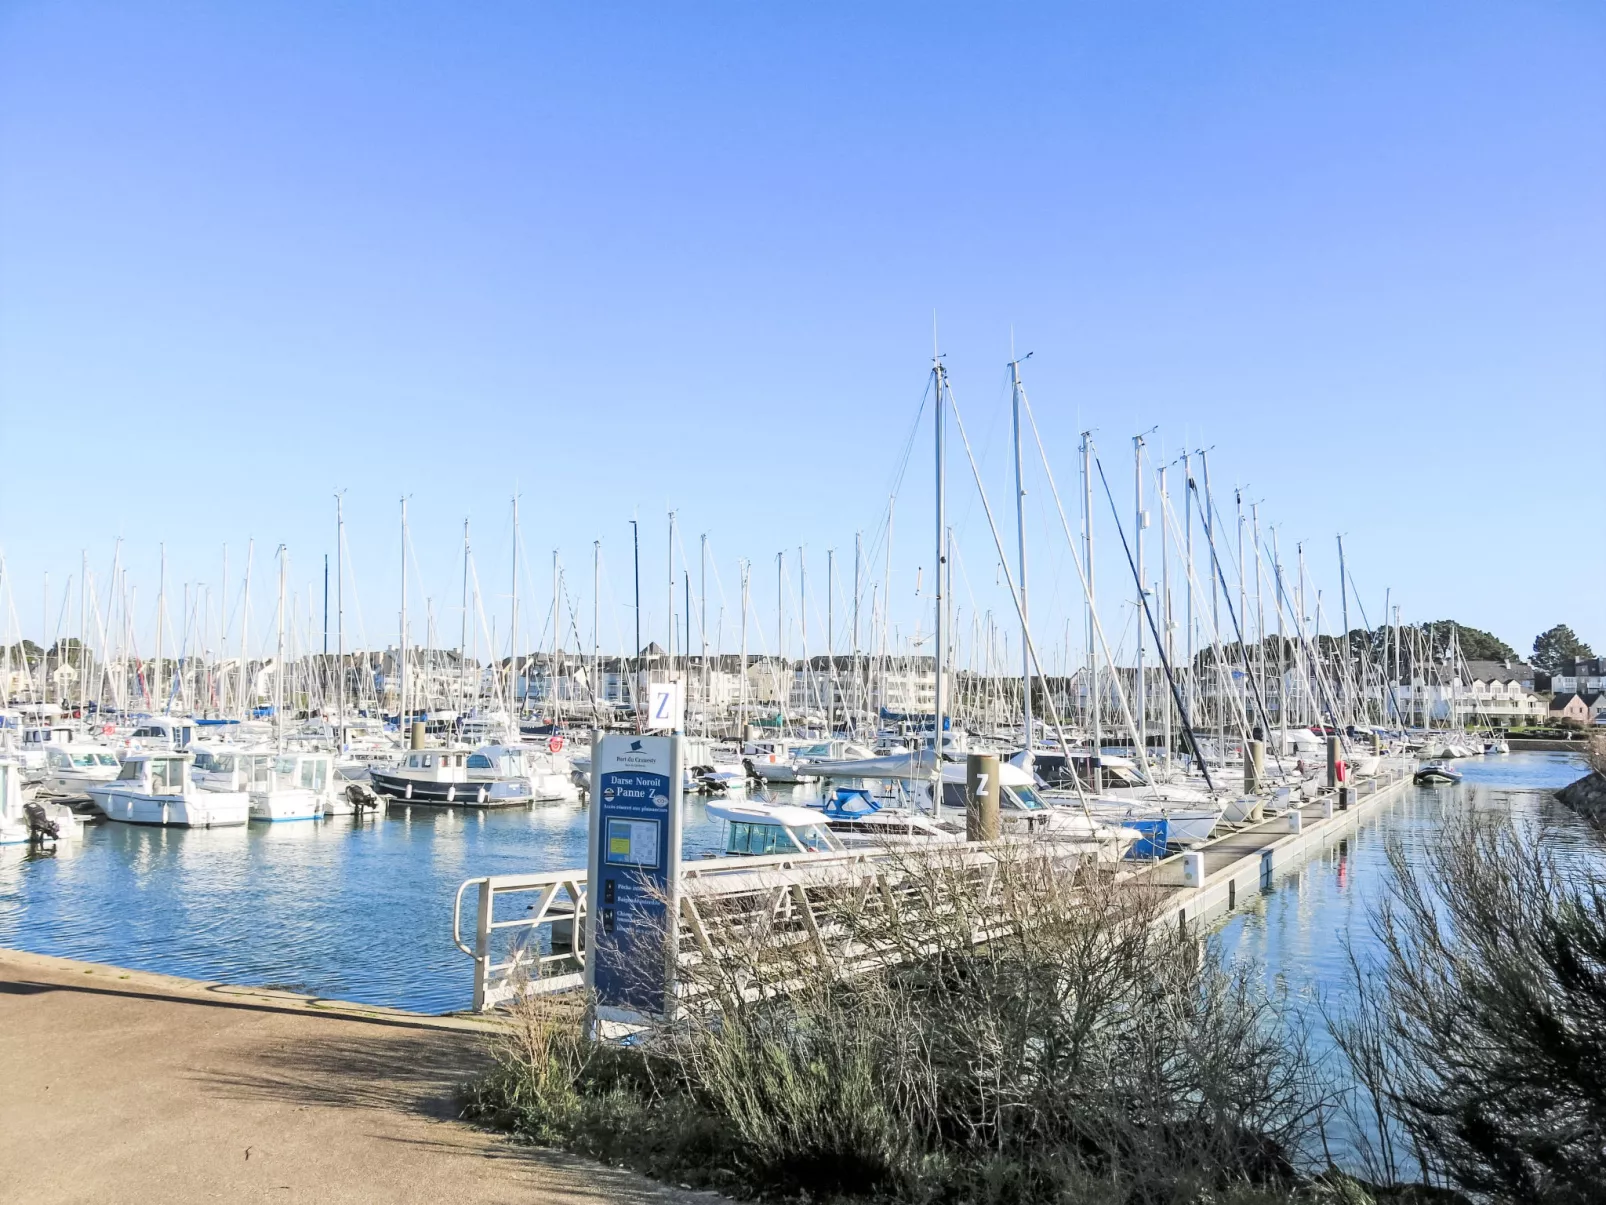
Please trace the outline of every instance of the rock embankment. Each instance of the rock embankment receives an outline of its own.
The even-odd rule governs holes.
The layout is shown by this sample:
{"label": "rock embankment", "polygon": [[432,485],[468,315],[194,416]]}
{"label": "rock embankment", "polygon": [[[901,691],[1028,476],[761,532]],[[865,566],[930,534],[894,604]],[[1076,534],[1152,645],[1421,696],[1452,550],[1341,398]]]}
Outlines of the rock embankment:
{"label": "rock embankment", "polygon": [[1606,829],[1606,776],[1596,770],[1557,792],[1557,799],[1598,828]]}

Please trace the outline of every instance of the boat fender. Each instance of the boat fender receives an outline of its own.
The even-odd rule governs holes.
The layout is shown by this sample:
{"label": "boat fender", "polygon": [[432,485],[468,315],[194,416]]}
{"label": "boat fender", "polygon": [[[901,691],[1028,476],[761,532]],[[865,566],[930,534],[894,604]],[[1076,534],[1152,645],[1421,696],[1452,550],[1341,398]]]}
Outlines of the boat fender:
{"label": "boat fender", "polygon": [[456,794],[456,785],[449,785],[446,797],[448,803],[452,803],[455,802]]}
{"label": "boat fender", "polygon": [[410,781],[406,783],[404,797],[408,800],[412,799],[413,791],[413,785]]}
{"label": "boat fender", "polygon": [[483,805],[486,801],[487,797],[487,788],[483,785],[478,788],[477,799],[478,803]]}

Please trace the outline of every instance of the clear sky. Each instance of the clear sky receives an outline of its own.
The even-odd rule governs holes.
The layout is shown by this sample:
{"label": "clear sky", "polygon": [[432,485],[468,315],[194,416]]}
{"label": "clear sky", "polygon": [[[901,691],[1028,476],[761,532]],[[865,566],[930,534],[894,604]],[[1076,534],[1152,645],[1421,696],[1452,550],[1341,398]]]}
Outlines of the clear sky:
{"label": "clear sky", "polygon": [[[1527,649],[1535,632],[1561,619],[1606,646],[1606,7],[1596,3],[678,5],[33,3],[0,4],[0,536],[17,623],[36,640],[86,549],[103,595],[117,537],[147,626],[164,541],[174,611],[185,583],[204,583],[216,609],[226,543],[232,596],[254,537],[253,626],[272,621],[272,549],[284,543],[303,594],[334,545],[334,490],[345,489],[355,593],[371,645],[396,630],[399,497],[411,495],[415,617],[431,598],[445,643],[458,633],[463,518],[471,518],[486,611],[506,638],[511,495],[521,494],[526,644],[545,622],[555,548],[589,644],[592,540],[604,541],[603,645],[630,641],[630,518],[642,521],[646,636],[664,638],[666,511],[676,508],[689,555],[707,532],[727,604],[723,644],[735,648],[738,557],[754,561],[753,608],[774,648],[776,551],[796,591],[798,545],[807,547],[811,652],[820,650],[826,549],[851,566],[856,531],[880,560],[886,505],[928,377],[934,324],[1001,523],[1008,511],[1007,363],[1013,334],[1057,479],[1074,509],[1077,431],[1092,426],[1123,511],[1131,511],[1131,436],[1152,427],[1155,454],[1209,446],[1218,495],[1243,482],[1290,559],[1300,540],[1334,610],[1336,532],[1375,624],[1388,588],[1408,618],[1459,617]],[[932,566],[930,433],[921,427],[896,509],[892,617],[905,637],[919,624]],[[962,451],[949,466],[963,614],[1009,608]],[[1034,607],[1049,648],[1079,599],[1038,469],[1028,499]],[[1112,634],[1131,623],[1112,524],[1101,512],[1099,578]]]}

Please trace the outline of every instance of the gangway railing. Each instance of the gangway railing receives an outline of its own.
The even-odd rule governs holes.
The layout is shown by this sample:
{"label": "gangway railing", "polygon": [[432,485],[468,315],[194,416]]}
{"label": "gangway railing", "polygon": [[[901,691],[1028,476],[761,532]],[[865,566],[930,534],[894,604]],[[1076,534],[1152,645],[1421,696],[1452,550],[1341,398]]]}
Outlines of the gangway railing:
{"label": "gangway railing", "polygon": [[[985,845],[945,844],[924,850],[908,848],[726,857],[683,862],[675,942],[680,976],[675,995],[683,1006],[693,1003],[699,976],[685,973],[756,945],[801,951],[808,960],[844,974],[884,964],[895,955],[876,942],[863,940],[863,926],[844,922],[847,917],[873,918],[884,934],[888,925],[918,925],[925,932],[897,945],[901,954],[936,941],[936,927],[959,918],[967,927],[962,937],[978,944],[998,935],[1010,924],[1011,910],[1000,907],[1007,877],[999,872],[1004,860],[1030,848],[1044,857],[1044,844],[1010,838]],[[485,1011],[523,996],[562,992],[583,985],[585,964],[586,871],[578,869],[513,876],[487,876],[463,881],[454,898],[453,935],[456,946],[475,961],[474,1010]],[[463,901],[472,887],[478,894],[473,947],[463,941]],[[1087,851],[1069,843],[1063,850],[1046,854],[1059,864],[1080,863]],[[522,912],[507,914],[530,897]]]}
{"label": "gangway railing", "polygon": [[[453,908],[453,941],[458,948],[475,960],[473,1010],[486,1011],[527,992],[557,992],[582,986],[585,954],[583,945],[587,871],[580,869],[517,875],[485,876],[464,881],[456,891]],[[478,892],[473,948],[463,941],[462,911],[465,894],[477,886]],[[498,919],[497,900],[525,903],[523,912]],[[498,935],[507,935],[505,954],[499,948]]]}

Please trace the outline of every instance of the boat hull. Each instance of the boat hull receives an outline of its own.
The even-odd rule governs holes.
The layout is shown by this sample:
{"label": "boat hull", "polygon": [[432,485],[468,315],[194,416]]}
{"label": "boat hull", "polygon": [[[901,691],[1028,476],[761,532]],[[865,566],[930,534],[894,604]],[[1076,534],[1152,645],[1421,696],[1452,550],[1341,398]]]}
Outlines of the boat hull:
{"label": "boat hull", "polygon": [[92,792],[91,798],[108,819],[120,823],[164,827],[228,827],[245,825],[250,817],[250,798],[245,792],[196,792],[191,795],[147,795],[108,788],[98,788]]}
{"label": "boat hull", "polygon": [[[375,792],[399,802],[430,805],[487,808],[525,805],[533,801],[533,794],[527,785],[522,787],[513,782],[441,782],[412,778],[375,769],[370,772],[370,784]],[[497,787],[512,789],[498,792]]]}
{"label": "boat hull", "polygon": [[323,803],[313,791],[304,789],[282,789],[278,790],[251,793],[249,815],[250,821],[273,822],[300,821],[318,819],[323,813]]}

